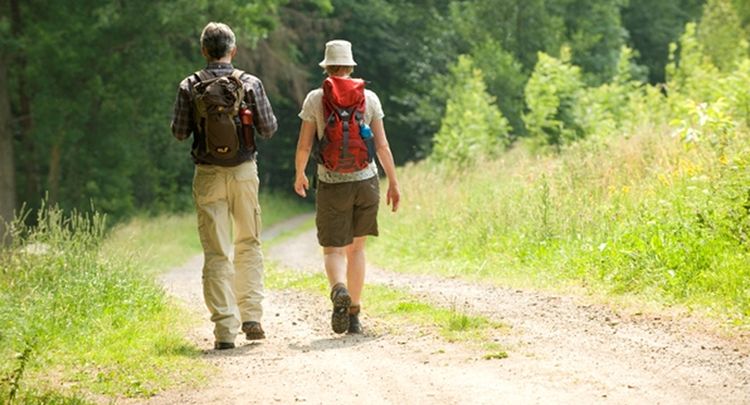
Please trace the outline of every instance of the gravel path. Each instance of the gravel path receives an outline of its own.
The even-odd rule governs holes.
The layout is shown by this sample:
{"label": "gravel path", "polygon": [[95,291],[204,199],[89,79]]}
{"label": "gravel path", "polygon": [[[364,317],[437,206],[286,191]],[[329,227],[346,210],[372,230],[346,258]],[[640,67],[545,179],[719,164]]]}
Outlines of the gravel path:
{"label": "gravel path", "polygon": [[[711,333],[708,323],[695,318],[660,315],[623,315],[579,297],[560,296],[491,286],[447,278],[398,274],[381,269],[368,268],[367,284],[377,283],[405,289],[432,303],[482,315],[512,327],[492,338],[506,348],[510,357],[500,360],[482,360],[483,352],[410,329],[393,335],[382,332],[377,319],[368,318],[363,305],[364,336],[342,336],[331,333],[329,325],[329,304],[326,297],[291,291],[268,291],[265,303],[266,313],[263,323],[269,337],[260,343],[241,342],[237,350],[213,352],[211,327],[202,299],[200,280],[201,255],[163,276],[164,287],[206,320],[192,331],[190,338],[205,351],[204,360],[217,367],[219,374],[200,391],[178,389],[163,393],[141,403],[174,404],[374,403],[379,404],[567,404],[571,403],[652,404],[750,404],[750,335],[726,339]],[[321,272],[322,254],[317,246],[314,231],[305,231],[268,250],[268,258],[296,271]],[[310,217],[299,217],[263,233],[265,240],[298,226]]]}

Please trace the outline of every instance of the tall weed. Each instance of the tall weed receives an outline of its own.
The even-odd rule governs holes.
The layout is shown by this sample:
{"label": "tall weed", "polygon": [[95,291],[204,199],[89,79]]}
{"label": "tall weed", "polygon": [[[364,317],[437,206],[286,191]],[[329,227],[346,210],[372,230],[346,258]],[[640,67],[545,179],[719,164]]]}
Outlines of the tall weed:
{"label": "tall weed", "polygon": [[[186,325],[179,312],[170,307],[161,288],[138,268],[138,263],[127,257],[99,254],[104,232],[104,219],[96,214],[89,216],[77,213],[65,215],[55,207],[45,207],[39,211],[35,228],[26,227],[20,219],[13,225],[14,245],[0,254],[0,306],[5,309],[0,312],[0,356],[11,359],[14,353],[28,352],[24,377],[18,384],[22,388],[50,386],[61,383],[83,391],[91,390],[107,394],[147,395],[171,384],[169,376],[183,368],[191,368],[189,358],[197,355],[197,351],[172,334],[171,329]],[[13,362],[3,362],[0,366],[0,376],[12,375]]]}
{"label": "tall weed", "polygon": [[401,171],[402,188],[409,196],[398,216],[381,215],[382,235],[373,245],[373,258],[387,267],[491,279],[505,283],[548,287],[569,283],[617,294],[637,294],[649,299],[692,306],[745,324],[750,318],[750,244],[747,233],[750,228],[750,143],[745,132],[726,138],[721,152],[709,143],[686,145],[666,127],[656,127],[625,138],[587,139],[568,146],[557,156],[535,156],[519,147],[499,160],[480,163],[475,169],[453,174],[431,164],[412,165]]}

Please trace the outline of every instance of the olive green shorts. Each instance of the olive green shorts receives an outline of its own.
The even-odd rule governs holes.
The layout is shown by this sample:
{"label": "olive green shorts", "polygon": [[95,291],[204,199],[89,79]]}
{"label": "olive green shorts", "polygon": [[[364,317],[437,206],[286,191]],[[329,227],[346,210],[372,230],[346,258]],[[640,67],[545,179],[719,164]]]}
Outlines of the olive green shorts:
{"label": "olive green shorts", "polygon": [[359,181],[340,183],[330,183],[318,182],[316,197],[316,216],[317,236],[320,245],[324,247],[343,247],[352,243],[354,237],[370,235],[378,236],[377,216],[379,204],[379,185],[378,176]]}

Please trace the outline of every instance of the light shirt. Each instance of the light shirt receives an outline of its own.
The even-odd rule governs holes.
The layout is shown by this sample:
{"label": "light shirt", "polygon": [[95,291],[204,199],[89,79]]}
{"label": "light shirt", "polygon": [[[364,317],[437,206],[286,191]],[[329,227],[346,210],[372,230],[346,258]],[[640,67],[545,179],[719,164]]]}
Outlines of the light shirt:
{"label": "light shirt", "polygon": [[[301,112],[298,115],[302,120],[316,123],[318,141],[323,139],[325,127],[325,122],[323,102],[323,90],[319,88],[309,92],[304,101]],[[378,175],[377,165],[373,159],[367,168],[351,173],[339,173],[330,171],[320,164],[318,164],[317,174],[320,181],[327,183],[339,183],[364,180]],[[371,91],[365,88],[365,111],[364,120],[366,124],[370,125],[372,120],[384,118],[384,114],[381,103],[377,95]]]}

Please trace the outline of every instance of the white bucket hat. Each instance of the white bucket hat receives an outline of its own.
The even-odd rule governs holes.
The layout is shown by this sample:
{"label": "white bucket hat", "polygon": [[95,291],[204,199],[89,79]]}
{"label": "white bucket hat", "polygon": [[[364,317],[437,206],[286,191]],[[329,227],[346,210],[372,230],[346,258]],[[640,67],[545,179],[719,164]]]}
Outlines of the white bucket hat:
{"label": "white bucket hat", "polygon": [[324,59],[318,65],[324,68],[327,66],[356,66],[357,64],[353,58],[351,48],[351,43],[345,40],[333,40],[326,43]]}

